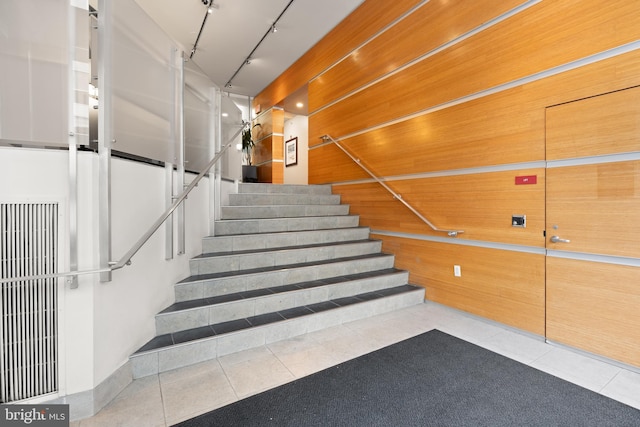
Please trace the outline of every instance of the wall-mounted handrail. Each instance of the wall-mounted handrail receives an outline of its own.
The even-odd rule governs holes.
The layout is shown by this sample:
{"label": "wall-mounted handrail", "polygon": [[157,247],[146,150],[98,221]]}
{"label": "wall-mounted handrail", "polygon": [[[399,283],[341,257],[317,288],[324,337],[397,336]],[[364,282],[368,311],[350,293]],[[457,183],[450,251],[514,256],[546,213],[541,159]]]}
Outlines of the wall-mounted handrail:
{"label": "wall-mounted handrail", "polygon": [[244,122],[240,128],[211,160],[198,176],[191,182],[175,200],[173,204],[168,208],[148,230],[118,261],[109,263],[109,267],[105,268],[89,270],[46,274],[42,275],[7,278],[0,278],[0,283],[5,283],[61,277],[73,277],[79,275],[95,274],[108,272],[119,269],[131,264],[131,259],[146,243],[149,239],[170,216],[187,197],[192,190],[197,186],[200,181],[218,161],[222,156],[234,142],[248,123]]}
{"label": "wall-mounted handrail", "polygon": [[433,230],[437,232],[445,232],[450,237],[456,237],[465,231],[462,230],[449,230],[438,228],[411,205],[403,199],[401,195],[397,193],[392,189],[381,179],[363,164],[359,158],[357,158],[344,147],[339,142],[329,135],[324,135],[320,138],[326,143],[331,142],[339,148],[368,174],[378,183],[394,196],[393,197],[399,201],[404,205]]}
{"label": "wall-mounted handrail", "polygon": [[38,275],[29,276],[25,276],[10,278],[0,278],[0,284],[25,281],[38,280],[63,277],[73,277],[81,275],[85,275],[94,274],[105,273],[113,270],[110,268],[104,268],[98,269],[77,271],[73,271],[58,273],[53,273]]}

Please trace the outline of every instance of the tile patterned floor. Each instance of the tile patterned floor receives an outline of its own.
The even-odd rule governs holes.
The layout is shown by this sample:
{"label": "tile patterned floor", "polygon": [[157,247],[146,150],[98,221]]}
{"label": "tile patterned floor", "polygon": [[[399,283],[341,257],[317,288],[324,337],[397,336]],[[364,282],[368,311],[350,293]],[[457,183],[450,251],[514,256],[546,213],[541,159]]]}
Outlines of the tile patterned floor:
{"label": "tile patterned floor", "polygon": [[435,328],[622,402],[640,409],[640,373],[633,372],[542,341],[433,303],[426,303],[368,319],[357,321],[223,357],[193,366],[134,381],[106,407],[94,417],[72,422],[71,427],[168,426],[238,400],[277,386]]}

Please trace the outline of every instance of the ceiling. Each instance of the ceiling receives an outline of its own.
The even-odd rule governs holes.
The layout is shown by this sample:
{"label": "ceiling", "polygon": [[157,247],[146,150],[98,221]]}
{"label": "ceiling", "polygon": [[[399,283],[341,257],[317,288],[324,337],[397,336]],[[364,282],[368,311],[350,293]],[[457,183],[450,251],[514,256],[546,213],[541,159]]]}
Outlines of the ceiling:
{"label": "ceiling", "polygon": [[[212,13],[207,17],[192,61],[218,86],[229,93],[253,97],[259,93],[365,0],[214,0]],[[206,0],[135,0],[171,37],[184,46],[186,52],[190,54],[207,13]],[[277,33],[270,30],[276,20]],[[251,53],[250,65],[245,63]]]}

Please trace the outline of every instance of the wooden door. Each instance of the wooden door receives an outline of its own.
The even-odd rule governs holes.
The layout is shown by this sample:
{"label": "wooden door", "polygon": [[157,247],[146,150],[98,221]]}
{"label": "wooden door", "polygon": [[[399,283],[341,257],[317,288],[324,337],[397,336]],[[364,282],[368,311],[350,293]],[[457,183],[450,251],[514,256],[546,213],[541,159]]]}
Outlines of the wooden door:
{"label": "wooden door", "polygon": [[636,87],[547,108],[546,115],[546,145],[548,166],[546,178],[546,232],[548,256],[546,262],[546,334],[548,339],[640,367],[640,88]]}

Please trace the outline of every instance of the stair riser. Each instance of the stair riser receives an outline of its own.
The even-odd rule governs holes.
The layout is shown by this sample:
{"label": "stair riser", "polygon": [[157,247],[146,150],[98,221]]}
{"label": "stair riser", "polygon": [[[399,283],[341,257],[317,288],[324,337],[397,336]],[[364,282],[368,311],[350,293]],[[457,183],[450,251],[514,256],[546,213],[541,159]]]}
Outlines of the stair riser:
{"label": "stair riser", "polygon": [[339,215],[339,216],[308,217],[304,218],[283,218],[253,219],[218,221],[214,223],[215,236],[221,236],[243,234],[266,233],[296,231],[358,227],[360,217],[356,216]]}
{"label": "stair riser", "polygon": [[131,362],[133,378],[136,379],[187,366],[248,349],[257,347],[330,327],[411,306],[423,303],[424,299],[424,288],[414,291],[339,308],[323,312],[226,334],[150,352],[137,354],[131,357]]}
{"label": "stair riser", "polygon": [[156,315],[156,333],[159,335],[254,316],[312,304],[334,299],[346,297],[402,285],[406,284],[408,280],[408,272],[398,272],[398,273],[311,288],[292,291],[252,298],[172,313]]}
{"label": "stair riser", "polygon": [[340,195],[324,195],[286,194],[229,194],[229,206],[259,206],[282,205],[336,205],[340,204]]}
{"label": "stair riser", "polygon": [[287,206],[223,206],[221,209],[221,219],[277,218],[321,216],[348,215],[349,211],[349,205],[289,205]]}
{"label": "stair riser", "polygon": [[175,288],[176,302],[205,298],[258,289],[281,286],[339,276],[381,270],[394,267],[394,258],[391,254],[378,257],[325,264],[285,269],[276,271],[229,277],[217,278],[195,282],[177,284]]}
{"label": "stair riser", "polygon": [[271,267],[301,263],[323,261],[338,258],[355,256],[376,253],[381,251],[381,241],[365,241],[357,243],[352,243],[297,249],[275,250],[270,252],[226,255],[194,259],[190,260],[190,269],[192,275],[238,271],[259,268]]}
{"label": "stair riser", "polygon": [[354,228],[352,229],[300,231],[296,232],[263,234],[258,236],[252,235],[210,237],[203,239],[202,247],[204,253],[215,253],[250,250],[289,247],[300,245],[307,245],[349,241],[362,240],[369,238],[369,228]]}
{"label": "stair riser", "polygon": [[299,185],[281,184],[277,185],[258,183],[239,183],[238,193],[263,193],[270,194],[274,193],[281,194],[332,194],[332,189],[331,185]]}

